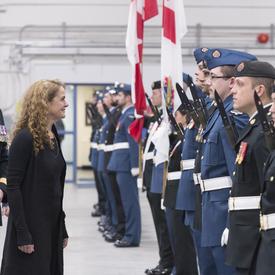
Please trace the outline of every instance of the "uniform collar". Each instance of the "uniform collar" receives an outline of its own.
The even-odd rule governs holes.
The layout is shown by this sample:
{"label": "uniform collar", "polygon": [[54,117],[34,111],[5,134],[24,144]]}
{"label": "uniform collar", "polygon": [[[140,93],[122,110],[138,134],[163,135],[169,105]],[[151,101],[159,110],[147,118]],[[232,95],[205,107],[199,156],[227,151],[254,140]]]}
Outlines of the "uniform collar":
{"label": "uniform collar", "polygon": [[123,107],[122,114],[123,114],[129,109],[134,106],[132,104],[128,106],[124,108]]}
{"label": "uniform collar", "polygon": [[[251,120],[255,118],[258,113],[258,111],[256,111],[256,113],[255,111],[249,119],[249,122],[251,122]],[[271,107],[272,103],[269,103],[265,105],[263,107],[265,110],[267,107]]]}

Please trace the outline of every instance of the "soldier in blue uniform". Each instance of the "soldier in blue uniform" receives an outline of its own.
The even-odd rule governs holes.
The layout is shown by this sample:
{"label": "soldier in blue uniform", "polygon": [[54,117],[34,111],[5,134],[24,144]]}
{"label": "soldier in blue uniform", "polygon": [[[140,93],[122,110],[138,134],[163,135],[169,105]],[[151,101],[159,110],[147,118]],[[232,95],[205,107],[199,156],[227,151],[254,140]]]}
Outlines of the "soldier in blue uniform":
{"label": "soldier in blue uniform", "polygon": [[[1,109],[0,112],[0,225],[1,227],[2,223],[1,203],[6,204],[7,202],[6,190],[7,178],[6,180],[7,173],[8,155],[8,151],[7,147],[8,141],[7,131],[4,122],[4,121]],[[6,209],[5,212],[8,213],[8,208],[9,207],[5,206]]]}
{"label": "soldier in blue uniform", "polygon": [[[199,231],[201,231],[201,200],[202,202],[200,185],[201,169],[200,163],[201,161],[202,137],[201,136],[203,129],[202,125],[198,130],[196,137],[194,142],[197,142],[197,148],[195,156],[195,160],[193,172],[193,176],[195,187],[195,194],[193,193],[194,198],[187,195],[190,200],[194,202],[194,222],[192,228],[194,228],[194,235],[196,242],[196,246],[197,248],[201,247],[200,235]],[[207,53],[210,49],[205,47],[194,49],[194,55],[197,65],[197,69],[195,73],[195,82],[197,90],[202,90],[200,95],[204,100],[205,106],[208,112],[208,119],[214,111],[215,107],[213,104],[213,100],[209,97],[209,84],[206,80],[209,76],[210,72],[206,66],[205,57]],[[200,270],[202,274],[207,273],[210,267],[208,264],[209,262],[206,256],[206,261],[203,260],[204,257],[200,258],[200,250],[197,251],[199,259]],[[188,213],[191,214],[191,212]]]}
{"label": "soldier in blue uniform", "polygon": [[105,233],[104,231],[103,236],[111,234],[115,234],[117,225],[117,213],[115,201],[110,180],[107,174],[105,164],[105,143],[108,132],[113,119],[109,109],[111,108],[112,104],[112,99],[109,93],[110,88],[106,86],[106,89],[102,91],[102,97],[98,103],[104,110],[103,120],[103,124],[100,130],[99,142],[98,147],[98,158],[97,171],[99,179],[105,191],[106,203],[105,207],[108,224],[105,228]]}
{"label": "soldier in blue uniform", "polygon": [[[275,246],[274,242],[275,238],[275,222],[274,224],[275,216],[275,187],[274,183],[275,177],[275,149],[273,145],[265,166],[264,171],[264,180],[262,189],[261,206],[261,237],[256,267],[256,275],[268,275],[273,273],[275,269]],[[275,123],[275,88],[273,88],[272,97],[272,105],[270,109],[272,116],[273,125]],[[272,135],[273,140],[275,135]],[[275,73],[273,77],[275,80]]]}
{"label": "soldier in blue uniform", "polygon": [[91,163],[91,166],[94,172],[95,184],[98,196],[98,202],[94,205],[94,209],[91,213],[92,218],[93,217],[100,217],[100,216],[105,214],[105,200],[104,191],[103,191],[99,181],[96,169],[97,167],[97,155],[99,132],[98,132],[102,124],[102,118],[100,114],[98,112],[96,106],[98,98],[99,91],[95,93],[94,93],[92,97],[92,101],[88,109],[88,114],[91,121],[92,130],[90,140],[90,150],[89,159]]}
{"label": "soldier in blue uniform", "polygon": [[[203,144],[201,162],[201,179],[202,201],[202,224],[201,245],[209,249],[212,262],[216,269],[212,274],[225,275],[234,274],[233,268],[225,265],[224,249],[221,245],[221,238],[226,226],[228,211],[228,200],[229,194],[232,184],[232,176],[236,154],[230,143],[222,121],[220,113],[216,110],[207,122],[207,126],[203,133]],[[210,78],[208,78],[210,97],[213,97],[215,89],[221,98],[226,112],[231,113],[233,106],[231,89],[232,89],[234,82],[233,72],[234,66],[243,60],[254,60],[255,57],[246,53],[224,49],[212,49],[207,52],[206,58],[207,66],[210,71]],[[240,114],[234,116],[236,126],[239,130],[243,128],[247,122],[247,118]]]}
{"label": "soldier in blue uniform", "polygon": [[109,162],[113,149],[113,144],[116,128],[119,118],[121,115],[121,107],[117,106],[117,84],[109,90],[109,92],[105,95],[104,100],[111,101],[112,106],[110,109],[108,130],[107,128],[106,133],[104,151],[104,176],[111,186],[112,192],[114,198],[116,215],[117,220],[116,227],[114,232],[109,232],[105,234],[105,240],[108,242],[114,242],[122,238],[125,232],[125,217],[121,197],[119,187],[116,178],[116,173],[107,169]]}
{"label": "soldier in blue uniform", "polygon": [[[161,202],[163,181],[163,163],[156,166],[153,160],[155,152],[155,148],[152,140],[159,125],[159,124],[156,120],[150,129],[145,148],[144,157],[145,166],[147,175],[146,181],[148,181],[151,183],[146,183],[147,187],[147,197],[151,210],[157,238],[159,251],[159,262],[155,268],[148,269],[144,272],[147,274],[170,274],[174,264],[173,253],[170,242],[166,218],[165,213],[161,206]],[[154,81],[152,84],[152,103],[156,108],[160,108],[162,106],[161,81]],[[162,114],[161,109],[158,113]],[[148,169],[150,169],[150,173],[148,173]]]}
{"label": "soldier in blue uniform", "polygon": [[[260,236],[260,196],[264,179],[264,165],[269,153],[265,140],[263,129],[260,120],[261,114],[257,112],[254,96],[255,91],[262,102],[264,113],[268,113],[271,105],[271,93],[275,75],[275,70],[273,66],[266,62],[254,61],[249,62],[242,62],[235,68],[234,75],[236,77],[233,89],[234,108],[249,115],[249,123],[240,136],[236,145],[238,152],[235,163],[236,163],[233,175],[233,184],[229,200],[229,231],[228,242],[226,252],[226,262],[236,268],[236,274],[241,275],[246,275],[255,274],[255,268],[256,258]],[[262,199],[262,203],[264,214],[268,214],[268,202],[265,206],[266,199]],[[261,274],[272,274],[274,270],[270,273],[258,273]],[[263,198],[267,198],[265,193]]]}
{"label": "soldier in blue uniform", "polygon": [[[184,216],[184,211],[176,209],[176,204],[179,184],[181,176],[180,162],[181,158],[182,146],[186,146],[182,142],[181,136],[175,136],[175,132],[172,132],[169,137],[170,141],[170,147],[168,171],[163,205],[165,206],[165,210],[168,227],[169,230],[170,242],[172,246],[174,255],[175,271],[174,269],[175,274],[187,274],[194,275],[198,274],[195,249],[194,244],[190,230],[190,228],[184,224],[183,220]],[[176,122],[186,128],[186,125],[189,123],[190,119],[186,111],[181,107],[175,112],[175,118]]]}
{"label": "soldier in blue uniform", "polygon": [[134,119],[134,108],[131,99],[131,85],[121,84],[119,88],[118,97],[118,104],[123,110],[118,122],[114,139],[113,151],[108,166],[108,170],[116,172],[116,178],[119,186],[125,217],[125,234],[121,240],[118,240],[113,244],[117,247],[124,247],[139,246],[141,235],[141,219],[137,183],[137,177],[139,172],[138,165],[138,145],[130,135],[127,129]]}

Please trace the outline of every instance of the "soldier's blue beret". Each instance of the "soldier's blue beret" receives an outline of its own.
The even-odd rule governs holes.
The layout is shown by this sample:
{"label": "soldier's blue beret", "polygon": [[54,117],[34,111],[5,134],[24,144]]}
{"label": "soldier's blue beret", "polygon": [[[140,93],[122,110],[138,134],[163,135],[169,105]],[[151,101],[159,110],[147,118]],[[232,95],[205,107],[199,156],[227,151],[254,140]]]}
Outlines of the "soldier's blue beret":
{"label": "soldier's blue beret", "polygon": [[105,90],[97,90],[96,93],[96,97],[97,101],[103,100],[105,93],[106,93]]}
{"label": "soldier's blue beret", "polygon": [[210,70],[216,67],[223,66],[234,66],[238,64],[243,61],[250,61],[257,60],[256,56],[253,55],[248,53],[229,49],[212,49],[207,52],[207,53],[205,57],[205,62],[209,70]]}
{"label": "soldier's blue beret", "polygon": [[122,92],[126,95],[131,95],[131,85],[123,83],[120,83],[118,87],[118,92]]}
{"label": "soldier's blue beret", "polygon": [[206,55],[209,50],[209,48],[203,47],[204,48],[199,48],[195,49],[193,53],[197,63],[198,64],[202,61],[204,60]]}
{"label": "soldier's blue beret", "polygon": [[120,83],[116,81],[117,82],[113,82],[115,83],[110,87],[109,92],[111,95],[114,95],[118,93],[118,88]]}

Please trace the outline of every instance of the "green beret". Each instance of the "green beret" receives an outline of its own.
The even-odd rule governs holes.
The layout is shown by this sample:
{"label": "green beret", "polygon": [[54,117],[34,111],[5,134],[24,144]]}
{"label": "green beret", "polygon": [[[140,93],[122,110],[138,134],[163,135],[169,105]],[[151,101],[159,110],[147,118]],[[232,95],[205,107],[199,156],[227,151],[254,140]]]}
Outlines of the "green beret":
{"label": "green beret", "polygon": [[275,69],[271,64],[267,62],[257,61],[243,61],[234,68],[234,73],[232,74],[236,77],[255,77],[266,78],[275,79]]}

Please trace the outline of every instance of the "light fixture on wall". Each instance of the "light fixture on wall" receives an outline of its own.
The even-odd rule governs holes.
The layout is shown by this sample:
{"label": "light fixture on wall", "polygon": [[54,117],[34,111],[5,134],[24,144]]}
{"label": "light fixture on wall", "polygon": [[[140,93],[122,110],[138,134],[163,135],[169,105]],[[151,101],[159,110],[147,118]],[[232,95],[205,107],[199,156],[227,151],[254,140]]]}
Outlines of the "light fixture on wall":
{"label": "light fixture on wall", "polygon": [[269,34],[267,33],[259,33],[257,37],[257,41],[261,44],[266,44],[269,40]]}

